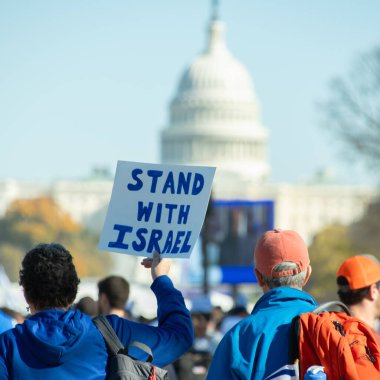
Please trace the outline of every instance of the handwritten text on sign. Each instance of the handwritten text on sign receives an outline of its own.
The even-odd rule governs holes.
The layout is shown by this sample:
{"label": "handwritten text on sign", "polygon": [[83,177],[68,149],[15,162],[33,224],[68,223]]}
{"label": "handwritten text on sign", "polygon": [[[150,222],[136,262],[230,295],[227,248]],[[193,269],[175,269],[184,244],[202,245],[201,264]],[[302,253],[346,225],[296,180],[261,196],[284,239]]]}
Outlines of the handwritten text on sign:
{"label": "handwritten text on sign", "polygon": [[199,235],[206,211],[211,189],[212,180],[215,172],[215,168],[190,166],[149,164],[119,161],[117,168],[111,200],[99,245],[100,249],[142,256],[151,255],[154,250],[171,257],[188,257]]}

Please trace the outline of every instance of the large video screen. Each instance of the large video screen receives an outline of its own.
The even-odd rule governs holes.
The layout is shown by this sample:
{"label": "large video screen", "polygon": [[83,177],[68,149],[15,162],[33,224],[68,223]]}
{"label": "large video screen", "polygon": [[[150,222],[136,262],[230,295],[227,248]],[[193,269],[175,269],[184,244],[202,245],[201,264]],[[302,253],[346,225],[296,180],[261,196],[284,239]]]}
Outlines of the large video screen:
{"label": "large video screen", "polygon": [[208,247],[210,264],[221,267],[223,274],[222,282],[239,282],[243,281],[244,273],[249,273],[250,278],[252,278],[253,255],[254,248],[259,237],[266,231],[274,228],[274,202],[270,200],[252,201],[234,200],[236,201],[213,200],[210,216],[209,241]]}

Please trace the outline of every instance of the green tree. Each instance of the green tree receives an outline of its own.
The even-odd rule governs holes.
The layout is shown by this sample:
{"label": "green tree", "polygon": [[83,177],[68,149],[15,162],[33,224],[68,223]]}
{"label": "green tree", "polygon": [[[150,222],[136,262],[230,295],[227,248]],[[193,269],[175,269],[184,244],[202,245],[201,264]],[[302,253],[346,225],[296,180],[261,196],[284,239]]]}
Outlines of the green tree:
{"label": "green tree", "polygon": [[368,253],[373,255],[379,258],[380,254],[380,200],[376,200],[369,204],[366,211],[361,219],[354,223],[350,225],[349,232],[350,239],[357,248],[360,253]]}
{"label": "green tree", "polygon": [[98,236],[77,223],[50,198],[46,197],[32,199],[22,199],[14,201],[0,220],[0,260],[12,281],[17,281],[21,261],[25,253],[38,243],[45,242],[58,242],[66,246],[73,255],[79,275],[83,277],[88,276],[102,276],[106,274],[111,264],[110,255],[96,251]]}
{"label": "green tree", "polygon": [[9,278],[14,281],[17,281],[20,268],[20,264],[26,252],[21,248],[10,244],[4,243],[0,243],[0,263],[4,268]]}
{"label": "green tree", "polygon": [[347,258],[356,253],[354,246],[349,236],[349,228],[338,224],[334,224],[325,228],[317,234],[315,236],[309,248],[310,257],[312,269],[312,273],[309,281],[305,288],[312,295],[320,302],[337,299],[336,272],[340,264]]}

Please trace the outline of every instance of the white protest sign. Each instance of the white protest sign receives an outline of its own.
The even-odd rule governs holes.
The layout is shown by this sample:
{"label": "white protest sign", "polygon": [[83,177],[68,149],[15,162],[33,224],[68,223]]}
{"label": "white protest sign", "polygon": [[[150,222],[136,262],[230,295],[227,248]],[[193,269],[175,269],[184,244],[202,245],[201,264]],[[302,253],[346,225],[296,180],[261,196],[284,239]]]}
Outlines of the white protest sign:
{"label": "white protest sign", "polygon": [[164,257],[184,258],[189,257],[201,231],[211,191],[212,182],[215,172],[215,167],[152,164],[132,162],[118,161],[111,199],[98,246],[100,250],[123,253],[138,256],[152,256],[153,251],[157,250]]}

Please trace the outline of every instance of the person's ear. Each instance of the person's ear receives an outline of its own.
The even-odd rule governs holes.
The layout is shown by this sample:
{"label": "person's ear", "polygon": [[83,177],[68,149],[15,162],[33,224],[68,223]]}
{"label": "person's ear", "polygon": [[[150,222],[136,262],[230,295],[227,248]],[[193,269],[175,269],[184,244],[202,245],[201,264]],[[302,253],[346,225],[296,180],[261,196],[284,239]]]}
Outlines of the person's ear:
{"label": "person's ear", "polygon": [[307,268],[306,272],[306,276],[304,281],[303,286],[305,286],[309,279],[312,272],[312,267],[309,265]]}
{"label": "person's ear", "polygon": [[376,283],[374,284],[372,284],[369,288],[368,294],[368,298],[372,301],[375,301],[379,296],[380,290],[377,285]]}
{"label": "person's ear", "polygon": [[265,286],[265,281],[264,283],[263,278],[260,272],[255,268],[254,271],[259,284],[261,287]]}

